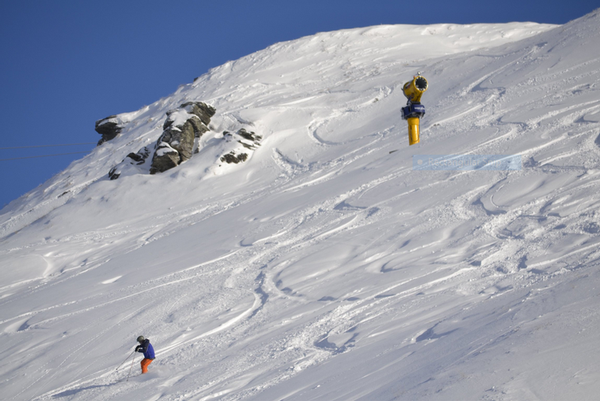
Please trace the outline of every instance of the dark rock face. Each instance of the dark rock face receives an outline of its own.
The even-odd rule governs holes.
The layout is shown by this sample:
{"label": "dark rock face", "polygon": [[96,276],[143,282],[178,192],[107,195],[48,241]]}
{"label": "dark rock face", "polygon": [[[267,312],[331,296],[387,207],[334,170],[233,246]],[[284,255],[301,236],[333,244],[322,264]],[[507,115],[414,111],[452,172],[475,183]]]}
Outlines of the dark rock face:
{"label": "dark rock face", "polygon": [[262,136],[260,136],[251,131],[249,133],[246,129],[242,128],[236,133],[246,141],[240,140],[238,142],[248,149],[253,150],[258,146],[260,146],[260,141],[262,140]]}
{"label": "dark rock face", "polygon": [[[249,132],[242,127],[235,135],[224,131],[223,136],[226,141],[230,142],[236,139],[238,143],[248,150],[255,150],[260,144],[262,137],[253,132]],[[231,164],[237,164],[245,161],[249,158],[246,152],[232,151],[224,155],[220,159],[220,161]]]}
{"label": "dark rock face", "polygon": [[155,158],[158,156],[158,150],[167,146],[176,151],[179,155],[179,163],[187,160],[191,157],[195,138],[193,123],[189,119],[181,128],[177,127],[168,128],[162,134],[157,143]]}
{"label": "dark rock face", "polygon": [[139,166],[144,164],[148,158],[151,153],[151,151],[148,147],[144,147],[136,153],[131,153],[120,163],[109,171],[108,175],[111,180],[114,180],[119,178],[123,171],[134,166]]}
{"label": "dark rock face", "polygon": [[122,126],[120,121],[116,115],[113,115],[97,121],[96,121],[95,125],[95,129],[102,137],[96,146],[98,146],[107,141],[114,139],[122,130]]}
{"label": "dark rock face", "polygon": [[110,180],[115,180],[119,178],[121,174],[119,170],[118,172],[118,167],[116,166],[109,171],[108,175]]}
{"label": "dark rock face", "polygon": [[247,153],[243,153],[237,154],[235,152],[231,152],[221,157],[220,161],[225,162],[231,164],[231,163],[238,164],[238,163],[246,161],[248,157]]}
{"label": "dark rock face", "polygon": [[136,153],[131,153],[126,157],[131,159],[132,160],[131,164],[135,163],[135,164],[139,165],[143,164],[149,155],[150,154],[150,150],[146,147],[145,147]]}
{"label": "dark rock face", "polygon": [[158,146],[155,152],[150,170],[150,174],[154,174],[166,171],[179,165],[181,161],[180,153],[164,142],[161,142]]}
{"label": "dark rock face", "polygon": [[150,171],[151,174],[162,172],[174,167],[191,158],[194,146],[195,139],[200,137],[210,129],[206,126],[210,123],[210,119],[216,112],[215,108],[204,103],[200,102],[189,102],[183,104],[177,109],[167,112],[167,118],[163,126],[164,132],[158,140]]}
{"label": "dark rock face", "polygon": [[201,121],[206,125],[210,124],[210,119],[214,116],[216,112],[215,108],[202,102],[186,102],[179,107],[188,109],[190,113],[195,115],[200,118]]}
{"label": "dark rock face", "polygon": [[[261,144],[262,137],[242,127],[236,132],[211,133],[210,140],[200,141],[201,136],[210,131],[208,126],[216,111],[214,107],[202,102],[188,102],[173,110],[167,111],[162,133],[154,145],[145,146],[136,153],[129,153],[124,160],[111,169],[108,175],[112,181],[122,176],[140,174],[154,174],[164,172],[177,166],[192,157],[194,153],[200,153],[200,147],[211,147],[202,155],[212,160],[216,168],[221,167],[222,163],[237,164],[245,162],[251,158],[253,153]],[[97,131],[105,134],[106,138],[114,138],[122,128],[124,119],[117,116],[111,116],[97,122]]]}

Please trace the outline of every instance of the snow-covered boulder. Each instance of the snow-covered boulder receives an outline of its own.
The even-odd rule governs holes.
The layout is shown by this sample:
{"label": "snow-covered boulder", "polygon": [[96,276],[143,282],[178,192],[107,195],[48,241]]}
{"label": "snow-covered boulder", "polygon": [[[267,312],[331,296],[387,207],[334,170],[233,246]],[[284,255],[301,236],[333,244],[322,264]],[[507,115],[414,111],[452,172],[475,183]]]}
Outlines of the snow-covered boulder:
{"label": "snow-covered boulder", "polygon": [[138,166],[145,164],[149,156],[153,152],[148,147],[144,147],[136,153],[132,153],[128,154],[126,158],[120,163],[109,171],[108,175],[111,180],[118,179],[125,171],[134,170],[133,173],[138,173],[143,172]]}
{"label": "snow-covered boulder", "polygon": [[181,105],[181,108],[185,109],[191,114],[197,116],[207,127],[209,124],[211,119],[216,112],[215,108],[203,102],[188,102]]}
{"label": "snow-covered boulder", "polygon": [[95,131],[99,133],[103,137],[98,141],[98,146],[105,142],[113,139],[122,131],[123,127],[123,121],[116,115],[112,115],[110,116],[96,121],[95,126]]}
{"label": "snow-covered boulder", "polygon": [[183,160],[180,152],[176,149],[170,146],[170,144],[166,142],[159,142],[152,159],[152,164],[150,170],[150,174],[154,174],[166,171],[175,167],[179,165]]}
{"label": "snow-covered boulder", "polygon": [[180,106],[180,108],[167,112],[167,118],[163,127],[164,131],[158,140],[156,146],[156,151],[153,157],[150,172],[152,174],[165,171],[178,165],[182,162],[191,158],[194,147],[195,139],[200,137],[210,129],[206,126],[210,123],[210,118],[214,115],[216,111],[213,107],[201,102],[188,102]]}
{"label": "snow-covered boulder", "polygon": [[243,147],[238,147],[223,155],[220,159],[221,162],[237,164],[246,161],[248,158],[248,151],[254,151],[260,144],[262,137],[252,132],[248,132],[245,128],[241,128],[236,134],[232,134],[226,131],[223,134],[223,138],[228,142],[236,141],[238,143]]}

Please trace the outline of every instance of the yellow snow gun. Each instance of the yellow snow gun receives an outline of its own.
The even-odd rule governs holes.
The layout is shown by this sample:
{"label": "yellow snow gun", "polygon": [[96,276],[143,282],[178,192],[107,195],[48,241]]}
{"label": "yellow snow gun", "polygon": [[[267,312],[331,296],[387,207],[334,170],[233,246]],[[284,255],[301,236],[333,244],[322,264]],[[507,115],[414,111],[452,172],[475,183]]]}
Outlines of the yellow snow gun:
{"label": "yellow snow gun", "polygon": [[414,76],[412,81],[405,83],[403,87],[403,92],[408,99],[407,106],[402,108],[402,118],[408,121],[409,146],[420,142],[419,136],[420,118],[425,115],[425,107],[420,102],[422,94],[428,89],[428,81],[419,73]]}

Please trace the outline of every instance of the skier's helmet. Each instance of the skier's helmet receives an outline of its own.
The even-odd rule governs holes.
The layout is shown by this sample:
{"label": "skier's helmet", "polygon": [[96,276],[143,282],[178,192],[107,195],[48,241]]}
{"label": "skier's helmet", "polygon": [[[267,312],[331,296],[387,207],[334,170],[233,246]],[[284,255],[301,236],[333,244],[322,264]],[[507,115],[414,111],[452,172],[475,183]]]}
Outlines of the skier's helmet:
{"label": "skier's helmet", "polygon": [[145,337],[143,336],[139,336],[137,339],[138,342],[143,342],[145,339]]}

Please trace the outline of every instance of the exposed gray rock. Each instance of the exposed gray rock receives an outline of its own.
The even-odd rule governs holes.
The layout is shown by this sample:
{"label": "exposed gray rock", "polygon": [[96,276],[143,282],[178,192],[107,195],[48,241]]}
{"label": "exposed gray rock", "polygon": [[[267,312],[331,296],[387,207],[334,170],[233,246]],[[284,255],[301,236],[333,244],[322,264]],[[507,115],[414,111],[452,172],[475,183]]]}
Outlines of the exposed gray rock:
{"label": "exposed gray rock", "polygon": [[162,172],[174,167],[191,158],[194,146],[195,139],[199,138],[210,129],[206,126],[210,123],[210,118],[215,115],[216,109],[213,107],[201,102],[189,102],[183,104],[177,109],[167,112],[167,118],[163,126],[164,132],[157,141],[156,150],[152,160],[151,174]]}
{"label": "exposed gray rock", "polygon": [[140,166],[146,163],[151,151],[148,147],[144,147],[136,153],[131,153],[120,163],[109,171],[108,175],[111,180],[118,179],[122,173],[126,170],[131,168],[131,166]]}
{"label": "exposed gray rock", "polygon": [[[249,132],[242,127],[236,134],[232,134],[226,131],[222,134],[224,139],[229,142],[235,140],[245,148],[252,151],[256,149],[260,144],[261,137],[253,132]],[[248,153],[243,150],[234,150],[220,157],[220,161],[231,164],[237,164],[246,161],[248,158]]]}
{"label": "exposed gray rock", "polygon": [[109,171],[108,176],[110,180],[115,180],[119,178],[121,174],[121,170],[120,172],[117,166],[115,166]]}
{"label": "exposed gray rock", "polygon": [[191,158],[194,144],[195,135],[194,134],[193,123],[189,119],[181,128],[177,127],[169,128],[163,132],[157,143],[157,150],[162,146],[167,145],[179,153],[179,160],[178,164]]}
{"label": "exposed gray rock", "polygon": [[238,164],[238,163],[246,161],[248,157],[248,153],[241,153],[237,154],[233,151],[229,153],[222,156],[220,160],[223,162],[230,163]]}
{"label": "exposed gray rock", "polygon": [[253,132],[248,132],[246,129],[242,128],[236,133],[246,141],[241,140],[237,141],[245,147],[252,150],[256,149],[257,146],[260,146],[260,142],[263,137],[258,135]]}
{"label": "exposed gray rock", "polygon": [[155,151],[154,156],[152,160],[152,165],[150,169],[150,174],[154,174],[166,171],[177,166],[181,161],[181,159],[178,151],[172,148],[168,143],[163,142],[158,145]]}
{"label": "exposed gray rock", "polygon": [[[237,164],[248,161],[254,152],[260,145],[262,137],[253,132],[241,127],[235,134],[226,131],[221,134],[213,133],[208,140],[200,140],[203,135],[211,130],[207,127],[216,111],[214,107],[201,102],[188,102],[173,110],[167,111],[162,133],[154,145],[144,147],[137,152],[128,154],[123,161],[111,169],[108,175],[111,180],[117,179],[122,176],[148,173],[152,174],[161,173],[177,166],[192,157],[194,153],[201,153],[205,159],[200,165],[211,159],[217,169],[224,163]],[[111,116],[97,123],[101,131],[116,136],[115,132],[121,130],[123,117]],[[221,137],[223,142],[218,141]]]}
{"label": "exposed gray rock", "polygon": [[202,102],[188,102],[181,105],[180,107],[188,110],[192,114],[198,116],[203,123],[208,126],[212,117],[213,117],[216,112],[215,108]]}
{"label": "exposed gray rock", "polygon": [[97,145],[98,146],[105,142],[113,139],[123,130],[122,123],[116,115],[113,115],[97,121],[96,120],[95,127],[95,131],[99,133],[102,137],[99,141]]}
{"label": "exposed gray rock", "polygon": [[126,157],[132,160],[131,161],[130,164],[134,164],[139,165],[144,164],[146,160],[150,154],[150,149],[146,148],[148,147],[143,147],[141,150],[136,153],[131,153]]}

